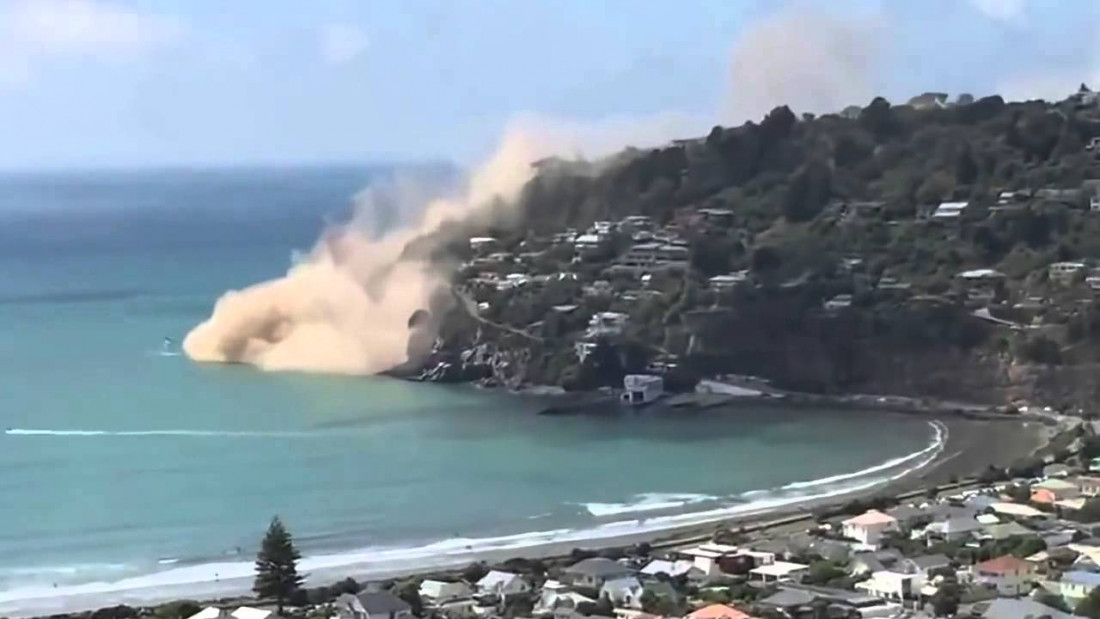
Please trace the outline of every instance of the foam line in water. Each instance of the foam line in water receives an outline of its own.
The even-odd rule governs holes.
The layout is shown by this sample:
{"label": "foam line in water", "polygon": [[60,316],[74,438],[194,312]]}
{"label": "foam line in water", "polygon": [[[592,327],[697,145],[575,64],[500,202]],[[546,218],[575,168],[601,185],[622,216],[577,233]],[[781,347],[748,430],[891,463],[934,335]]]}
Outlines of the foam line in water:
{"label": "foam line in water", "polygon": [[647,493],[634,496],[634,501],[623,503],[584,503],[585,510],[592,515],[598,517],[640,512],[665,510],[708,501],[718,501],[720,497],[703,494],[675,493]]}
{"label": "foam line in water", "polygon": [[191,437],[246,437],[269,438],[287,438],[309,436],[303,432],[228,431],[174,429],[158,430],[116,431],[100,430],[83,430],[79,429],[67,430],[10,428],[3,431],[6,436],[44,436],[67,437],[137,437],[160,436]]}

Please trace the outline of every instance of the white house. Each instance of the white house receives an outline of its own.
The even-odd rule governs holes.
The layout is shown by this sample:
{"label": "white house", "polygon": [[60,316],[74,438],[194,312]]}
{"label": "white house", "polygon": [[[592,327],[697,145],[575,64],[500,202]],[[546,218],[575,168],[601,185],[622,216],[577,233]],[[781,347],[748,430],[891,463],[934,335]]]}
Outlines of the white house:
{"label": "white house", "polygon": [[758,577],[761,581],[766,583],[773,582],[800,582],[803,577],[809,572],[809,565],[783,561],[777,561],[753,569],[749,571],[750,576]]}
{"label": "white house", "polygon": [[526,593],[531,590],[531,585],[524,579],[515,573],[493,570],[476,583],[477,593],[481,595],[491,595],[505,599],[512,596]]}
{"label": "white house", "polygon": [[639,374],[632,374],[624,376],[624,390],[621,396],[622,402],[632,405],[638,405],[650,403],[659,398],[663,392],[663,378],[659,376]]}
{"label": "white house", "polygon": [[855,588],[865,591],[871,595],[890,600],[903,600],[919,592],[920,577],[916,574],[888,571],[879,571],[873,573],[869,579],[856,583]]}
{"label": "white house", "polygon": [[625,608],[641,608],[641,598],[644,590],[642,584],[636,577],[629,576],[607,581],[600,590],[600,596],[608,598],[616,607]]}
{"label": "white house", "polygon": [[608,581],[634,575],[634,569],[606,558],[595,557],[580,561],[564,569],[563,574],[568,581],[575,586],[590,589],[598,590]]}
{"label": "white house", "polygon": [[931,216],[933,220],[945,220],[949,221],[958,219],[968,206],[968,202],[944,202],[939,204]]}
{"label": "white house", "polygon": [[655,577],[662,573],[672,578],[676,578],[688,574],[692,569],[696,569],[693,561],[689,560],[680,560],[674,561],[655,559],[642,568],[640,573],[647,576]]}
{"label": "white house", "polygon": [[1053,281],[1065,285],[1072,283],[1073,278],[1079,273],[1084,271],[1087,267],[1083,262],[1057,262],[1049,265],[1048,270],[1049,278]]}
{"label": "white house", "polygon": [[1033,582],[1035,582],[1036,566],[1029,562],[1010,555],[1006,555],[977,564],[971,567],[971,574],[975,583],[996,589],[999,594],[1007,596],[1016,596],[1025,594],[1030,591]]}
{"label": "white house", "polygon": [[468,598],[472,595],[472,589],[465,583],[460,581],[452,582],[428,579],[423,581],[419,589],[419,595],[426,602],[430,604],[442,604],[459,599]]}
{"label": "white house", "polygon": [[708,283],[709,287],[716,291],[721,291],[730,290],[738,286],[746,281],[748,276],[746,270],[733,273],[713,276],[708,279]]}
{"label": "white house", "polygon": [[339,619],[413,619],[411,606],[400,598],[388,592],[376,592],[364,591],[357,595],[345,594],[338,597],[334,603],[334,608]]}
{"label": "white house", "polygon": [[532,612],[536,616],[552,616],[556,618],[568,619],[574,616],[576,607],[581,604],[594,604],[596,600],[570,590],[566,585],[554,580],[549,580],[544,583],[541,594]]}
{"label": "white house", "polygon": [[870,546],[877,546],[885,533],[898,530],[897,520],[891,516],[878,510],[869,510],[863,514],[846,520],[842,522],[842,533],[844,537],[856,540]]}
{"label": "white house", "polygon": [[608,312],[598,312],[591,317],[586,335],[589,338],[617,336],[621,334],[628,320],[628,316],[622,313],[606,311]]}
{"label": "white house", "polygon": [[740,554],[737,547],[714,543],[707,543],[697,547],[680,550],[679,554],[690,557],[694,567],[699,569],[707,577],[716,576],[722,574],[719,562],[724,558]]}
{"label": "white house", "polygon": [[497,240],[492,237],[473,237],[469,239],[469,243],[471,250],[480,255],[491,253],[497,248]]}
{"label": "white house", "polygon": [[1100,574],[1086,571],[1071,571],[1063,574],[1061,579],[1058,584],[1060,594],[1068,601],[1072,604],[1086,597],[1092,590],[1100,585]]}

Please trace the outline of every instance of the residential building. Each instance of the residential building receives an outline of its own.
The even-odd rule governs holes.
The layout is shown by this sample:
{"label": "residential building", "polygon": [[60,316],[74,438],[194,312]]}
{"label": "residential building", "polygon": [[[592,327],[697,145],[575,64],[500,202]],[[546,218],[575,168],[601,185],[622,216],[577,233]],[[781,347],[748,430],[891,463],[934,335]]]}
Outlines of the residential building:
{"label": "residential building", "polygon": [[930,555],[923,555],[900,560],[900,571],[917,576],[917,581],[913,584],[916,590],[933,581],[937,573],[950,570],[952,566],[951,560],[943,554],[934,554]]}
{"label": "residential building", "polygon": [[1079,273],[1083,273],[1087,267],[1084,262],[1056,262],[1048,266],[1048,275],[1051,281],[1064,285],[1069,285]]}
{"label": "residential building", "polygon": [[880,571],[872,573],[871,578],[855,584],[856,589],[884,599],[900,601],[915,596],[920,590],[920,577],[916,574],[888,571]]}
{"label": "residential building", "polygon": [[705,224],[716,227],[729,227],[733,225],[734,221],[734,214],[730,209],[712,208],[704,208],[697,211],[700,221]]}
{"label": "residential building", "polygon": [[749,571],[750,577],[758,577],[763,583],[776,582],[801,582],[802,578],[809,572],[809,565],[783,561],[776,561],[770,564],[759,566]]}
{"label": "residential building", "polygon": [[612,560],[600,557],[585,559],[567,568],[563,572],[565,579],[571,584],[577,587],[598,590],[608,581],[633,575],[635,571],[631,568]]}
{"label": "residential building", "polygon": [[999,594],[1009,596],[1016,596],[1025,594],[1030,591],[1036,576],[1036,566],[1029,562],[1010,555],[1006,555],[977,564],[971,567],[971,574],[974,582],[996,590]]}
{"label": "residential building", "polygon": [[403,600],[392,593],[364,591],[357,595],[345,594],[338,597],[333,604],[339,619],[413,619],[411,606]]}
{"label": "residential building", "polygon": [[984,526],[980,534],[978,534],[979,539],[997,541],[1008,539],[1015,537],[1033,537],[1037,536],[1036,532],[1018,523],[1010,521],[1006,522],[996,523]]}
{"label": "residential building", "polygon": [[1076,498],[1080,493],[1077,484],[1063,479],[1051,478],[1032,486],[1031,502],[1040,503],[1052,504],[1060,500]]}
{"label": "residential building", "polygon": [[686,575],[692,570],[696,568],[693,561],[689,560],[679,560],[673,561],[667,560],[653,559],[639,572],[644,575],[655,577],[662,573],[672,578],[677,578]]}
{"label": "residential building", "polygon": [[968,202],[943,202],[938,205],[931,215],[932,221],[953,221],[958,219],[968,206]]}
{"label": "residential building", "polygon": [[1079,476],[1073,480],[1076,484],[1079,492],[1082,496],[1093,497],[1100,495],[1100,477],[1088,476]]}
{"label": "residential building", "polygon": [[469,239],[469,245],[474,254],[480,256],[486,256],[500,248],[497,239],[490,237],[473,237]]}
{"label": "residential building", "polygon": [[1068,477],[1071,471],[1070,467],[1064,464],[1058,463],[1050,464],[1043,467],[1043,477],[1048,478],[1054,477],[1063,478]]}
{"label": "residential building", "polygon": [[608,598],[616,607],[641,609],[642,583],[633,575],[606,581],[600,589],[600,597]]}
{"label": "residential building", "polygon": [[492,570],[476,583],[476,587],[478,595],[491,596],[506,599],[512,596],[528,593],[531,589],[530,583],[519,575],[513,573],[496,570]]}
{"label": "residential building", "polygon": [[870,546],[877,546],[885,533],[899,530],[897,520],[891,516],[878,510],[869,510],[863,514],[846,520],[842,522],[842,533],[844,537],[855,540]]}
{"label": "residential building", "polygon": [[706,578],[722,574],[721,561],[739,554],[739,549],[733,546],[708,542],[697,547],[680,550],[679,554],[684,556],[691,557],[694,567],[700,570]]}
{"label": "residential building", "polygon": [[989,505],[989,509],[991,509],[997,514],[1027,519],[1030,518],[1038,518],[1036,519],[1048,518],[1050,514],[1025,504],[1009,502],[999,502]]}
{"label": "residential building", "polygon": [[452,601],[471,597],[473,592],[469,585],[464,582],[458,581],[452,582],[428,579],[422,582],[419,589],[419,595],[425,602],[431,605],[443,604]]}
{"label": "residential building", "polygon": [[623,402],[630,405],[641,405],[650,403],[660,398],[663,393],[664,382],[662,377],[654,375],[630,374],[624,377],[624,390],[620,397]]}
{"label": "residential building", "polygon": [[540,596],[533,609],[533,615],[543,617],[551,616],[557,619],[572,619],[576,608],[581,604],[594,604],[596,600],[571,590],[568,586],[556,580],[547,580],[543,585]]}
{"label": "residential building", "polygon": [[1074,615],[1055,609],[1028,598],[1015,599],[1007,598],[999,598],[986,602],[973,605],[973,612],[982,619],[1037,619],[1041,618],[1058,619],[1075,619]]}
{"label": "residential building", "polygon": [[596,234],[583,234],[576,237],[573,242],[576,251],[578,255],[582,255],[588,252],[598,249],[602,244],[604,240],[603,236]]}
{"label": "residential building", "polygon": [[831,313],[835,313],[851,306],[853,298],[851,294],[844,293],[838,294],[824,302],[823,305],[824,310]]}
{"label": "residential building", "polygon": [[222,609],[215,607],[206,607],[199,612],[186,619],[283,619],[272,610],[268,609],[262,609],[245,606],[241,606],[234,610]]}
{"label": "residential building", "polygon": [[727,291],[735,288],[746,282],[748,278],[748,272],[744,270],[733,273],[713,276],[708,279],[708,284],[710,288],[716,291]]}
{"label": "residential building", "polygon": [[1071,605],[1087,596],[1091,591],[1100,585],[1100,573],[1079,570],[1064,573],[1059,582],[1059,589],[1060,593]]}
{"label": "residential building", "polygon": [[719,604],[713,604],[699,609],[687,615],[685,619],[751,619],[750,615],[727,605]]}
{"label": "residential building", "polygon": [[586,338],[614,337],[621,334],[628,321],[628,316],[622,313],[606,311],[608,312],[598,312],[591,317],[586,334]]}
{"label": "residential building", "polygon": [[933,522],[926,527],[924,533],[925,538],[930,541],[947,541],[951,542],[971,538],[984,526],[973,517],[964,516],[955,517],[942,521]]}
{"label": "residential building", "polygon": [[689,258],[690,250],[686,247],[678,245],[653,242],[637,244],[630,248],[624,256],[618,260],[614,268],[621,271],[625,270],[637,275],[654,270],[668,268],[686,268]]}

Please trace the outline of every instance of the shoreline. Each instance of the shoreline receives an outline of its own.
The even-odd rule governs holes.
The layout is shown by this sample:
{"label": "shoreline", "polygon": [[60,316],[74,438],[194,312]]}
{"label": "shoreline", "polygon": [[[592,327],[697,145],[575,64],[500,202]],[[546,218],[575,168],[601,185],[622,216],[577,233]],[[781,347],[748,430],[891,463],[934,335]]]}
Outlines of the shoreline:
{"label": "shoreline", "polygon": [[[811,518],[813,510],[871,496],[894,496],[972,476],[989,465],[1006,466],[1040,449],[1049,438],[1050,430],[1040,423],[1019,419],[974,419],[960,415],[929,416],[946,430],[941,444],[932,452],[919,456],[933,446],[886,462],[899,466],[915,456],[918,464],[867,484],[833,492],[819,479],[793,485],[821,486],[825,493],[759,501],[740,506],[611,522],[580,530],[562,529],[480,539],[445,540],[414,549],[353,549],[342,554],[305,556],[299,569],[310,576],[307,586],[327,585],[349,576],[361,582],[374,581],[461,569],[473,562],[498,563],[514,558],[547,559],[566,557],[576,548],[591,550],[626,547],[645,542],[657,547],[671,547],[710,537],[717,528],[744,528],[761,529]],[[192,570],[193,583],[156,582],[167,571],[130,579],[137,586],[127,587],[127,581],[67,586],[60,590],[40,590],[40,597],[7,598],[0,591],[0,616],[23,617],[82,611],[112,605],[149,606],[182,599],[239,599],[250,591],[252,580],[251,561],[184,566],[171,571],[178,580]],[[219,569],[222,576],[212,582],[208,578],[212,569]],[[650,530],[637,530],[649,520],[658,524]]]}

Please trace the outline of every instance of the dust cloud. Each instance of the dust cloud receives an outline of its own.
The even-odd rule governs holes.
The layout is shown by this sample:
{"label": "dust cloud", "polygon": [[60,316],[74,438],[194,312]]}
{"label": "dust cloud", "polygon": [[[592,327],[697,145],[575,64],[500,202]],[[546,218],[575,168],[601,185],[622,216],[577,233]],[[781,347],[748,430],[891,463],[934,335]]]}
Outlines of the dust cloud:
{"label": "dust cloud", "polygon": [[[224,294],[216,303],[209,319],[195,327],[183,341],[183,351],[194,361],[249,364],[263,370],[372,375],[398,366],[431,344],[437,325],[434,320],[452,301],[449,289],[453,266],[437,259],[434,250],[446,243],[448,229],[475,230],[480,226],[513,223],[517,195],[533,174],[532,163],[549,156],[598,157],[615,151],[634,140],[635,145],[670,139],[685,128],[687,120],[672,115],[632,121],[626,119],[594,125],[550,121],[532,116],[512,121],[492,156],[472,173],[457,197],[425,200],[419,188],[398,183],[369,188],[358,196],[355,214],[348,223],[329,227],[308,254],[301,256],[285,276]],[[419,212],[414,221],[386,230],[396,213]]]}

